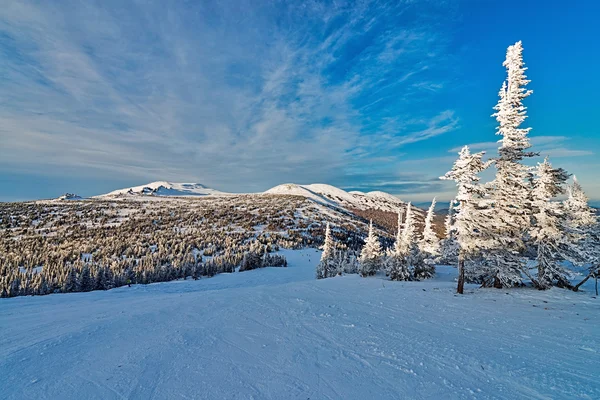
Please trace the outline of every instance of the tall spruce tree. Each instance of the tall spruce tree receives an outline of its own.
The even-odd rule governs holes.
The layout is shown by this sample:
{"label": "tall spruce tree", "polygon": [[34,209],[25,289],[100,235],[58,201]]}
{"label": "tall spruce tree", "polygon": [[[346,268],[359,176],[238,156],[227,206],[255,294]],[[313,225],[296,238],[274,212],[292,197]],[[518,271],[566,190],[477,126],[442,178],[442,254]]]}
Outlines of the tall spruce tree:
{"label": "tall spruce tree", "polygon": [[319,264],[317,266],[316,275],[317,279],[321,279],[336,276],[338,273],[339,268],[337,264],[334,259],[334,254],[335,246],[331,235],[330,226],[327,222],[324,241],[323,250]]}
{"label": "tall spruce tree", "polygon": [[489,233],[497,242],[492,250],[483,253],[484,263],[490,276],[486,278],[487,283],[496,287],[505,287],[521,284],[521,275],[524,265],[520,253],[524,248],[524,237],[530,225],[532,210],[530,199],[530,189],[531,168],[523,164],[524,159],[536,155],[527,151],[531,146],[528,135],[531,128],[520,127],[527,117],[523,101],[533,92],[525,88],[529,81],[524,73],[527,69],[524,65],[522,53],[523,49],[521,41],[507,48],[506,58],[503,64],[507,71],[507,79],[503,84],[499,94],[500,98],[493,115],[499,123],[496,134],[502,136],[498,157],[495,162],[497,172],[494,181],[490,183],[491,212],[498,223],[487,226],[495,231]]}
{"label": "tall spruce tree", "polygon": [[403,229],[399,241],[397,241],[396,246],[397,246],[396,251],[404,256],[408,256],[413,242],[415,241],[416,227],[416,222],[413,215],[411,202],[408,202],[406,207],[405,220],[403,225]]}
{"label": "tall spruce tree", "polygon": [[434,222],[436,199],[434,198],[428,210],[425,220],[425,224],[423,233],[423,237],[419,244],[421,252],[425,254],[427,258],[434,258],[439,255],[440,247],[439,240],[433,228]]}
{"label": "tall spruce tree", "polygon": [[458,244],[456,240],[454,225],[454,201],[456,200],[452,199],[449,204],[448,213],[444,221],[445,235],[444,239],[440,243],[440,262],[448,264],[453,264],[457,263],[458,251]]}

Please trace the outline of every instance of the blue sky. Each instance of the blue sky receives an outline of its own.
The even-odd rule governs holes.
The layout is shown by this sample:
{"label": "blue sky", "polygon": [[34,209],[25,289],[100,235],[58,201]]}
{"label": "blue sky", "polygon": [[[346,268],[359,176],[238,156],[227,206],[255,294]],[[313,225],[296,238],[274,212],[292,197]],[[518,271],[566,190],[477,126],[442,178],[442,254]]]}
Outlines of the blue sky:
{"label": "blue sky", "polygon": [[507,46],[521,39],[534,93],[527,101],[533,148],[578,176],[591,198],[599,201],[600,131],[595,120],[600,106],[599,54],[598,48],[600,4],[592,1],[363,1],[359,2],[275,1],[54,1],[4,0],[0,14],[0,201],[55,197],[67,191],[86,196],[157,180],[198,182],[225,191],[241,192],[260,191],[281,183],[327,183],[353,190],[384,190],[408,200],[426,201],[435,196],[446,201],[453,196],[453,184],[436,179],[451,167],[457,148],[465,144],[495,153],[495,122],[490,116],[505,74],[502,64]]}

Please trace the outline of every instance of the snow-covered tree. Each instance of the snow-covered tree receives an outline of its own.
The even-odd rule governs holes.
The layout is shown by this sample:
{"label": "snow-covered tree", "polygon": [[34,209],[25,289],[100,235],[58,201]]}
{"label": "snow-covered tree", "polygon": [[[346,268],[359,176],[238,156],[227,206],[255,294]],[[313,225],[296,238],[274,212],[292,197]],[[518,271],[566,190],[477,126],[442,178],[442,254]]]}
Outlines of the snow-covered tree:
{"label": "snow-covered tree", "polygon": [[588,265],[589,269],[589,273],[582,282],[578,283],[574,288],[576,290],[591,277],[600,275],[600,223],[593,209],[589,206],[587,197],[576,177],[573,177],[573,185],[568,187],[568,197],[564,203],[565,209],[567,216],[567,225],[575,238],[579,252],[580,264]]}
{"label": "snow-covered tree", "polygon": [[335,245],[331,236],[330,225],[327,223],[323,248],[323,250],[319,264],[317,266],[316,275],[317,279],[329,278],[335,276],[340,273],[339,268],[339,260],[334,260]]}
{"label": "snow-covered tree", "polygon": [[490,183],[493,214],[495,221],[502,222],[489,226],[495,231],[489,234],[498,242],[492,251],[487,251],[484,255],[484,263],[492,275],[489,280],[495,286],[512,286],[520,283],[523,264],[520,254],[524,247],[523,238],[530,225],[532,210],[529,193],[530,189],[531,168],[521,163],[525,158],[534,156],[535,153],[525,151],[531,147],[528,135],[530,128],[520,127],[526,118],[526,108],[522,102],[533,92],[525,88],[529,81],[524,73],[527,69],[524,65],[522,53],[523,49],[521,41],[507,48],[506,58],[503,64],[507,70],[507,79],[503,84],[499,94],[500,98],[493,115],[498,122],[497,134],[501,136],[499,152],[499,157],[494,161],[497,171],[494,181]]}
{"label": "snow-covered tree", "polygon": [[425,224],[423,233],[423,237],[419,244],[421,252],[425,254],[429,258],[434,258],[439,255],[440,247],[439,240],[433,228],[433,219],[435,215],[434,211],[436,203],[436,199],[434,198],[428,210],[425,220]]}
{"label": "snow-covered tree", "polygon": [[532,198],[534,211],[533,222],[530,233],[537,250],[538,271],[536,285],[541,289],[549,289],[555,281],[561,286],[570,287],[568,271],[560,265],[562,260],[576,261],[578,253],[576,243],[572,240],[572,236],[566,230],[566,216],[563,209],[563,204],[551,200],[555,197],[564,193],[564,185],[569,176],[562,168],[553,168],[546,157],[543,163],[538,163],[533,185]]}
{"label": "snow-covered tree", "polygon": [[599,222],[593,210],[589,205],[589,200],[576,177],[575,175],[573,178],[573,184],[567,188],[568,196],[564,203],[565,207],[568,213],[570,226],[575,229],[582,230],[592,228]]}
{"label": "snow-covered tree", "polygon": [[331,236],[330,223],[329,225],[329,221],[326,226],[325,236],[324,240],[323,251],[321,257],[321,261],[329,258],[332,256],[334,249],[334,244],[333,240]]}
{"label": "snow-covered tree", "polygon": [[454,226],[454,204],[455,200],[454,199],[449,202],[448,214],[445,219],[444,225],[445,229],[445,236],[440,243],[440,262],[448,264],[453,264],[457,262],[458,252],[459,247],[456,238]]}
{"label": "snow-covered tree", "polygon": [[391,280],[410,280],[411,278],[410,272],[408,266],[407,254],[403,253],[403,249],[401,244],[402,240],[402,214],[400,209],[398,215],[398,223],[397,228],[396,241],[393,249],[386,259],[386,270]]}
{"label": "snow-covered tree", "polygon": [[380,242],[378,237],[374,231],[372,221],[370,221],[368,236],[362,249],[359,259],[359,273],[364,277],[373,275],[380,269],[382,261],[382,251]]}
{"label": "snow-covered tree", "polygon": [[479,256],[481,250],[489,246],[482,233],[489,230],[486,225],[489,221],[482,212],[480,205],[481,198],[485,193],[483,186],[479,183],[480,179],[478,174],[487,168],[489,164],[482,161],[485,152],[471,154],[468,146],[464,146],[459,153],[459,157],[455,162],[451,170],[440,179],[455,181],[458,189],[456,199],[458,204],[455,208],[455,214],[453,227],[459,247],[458,262],[459,274],[457,292],[462,294],[464,290],[465,276],[465,261]]}
{"label": "snow-covered tree", "polygon": [[413,215],[411,203],[410,201],[407,205],[406,210],[405,219],[402,232],[397,238],[395,248],[395,252],[399,255],[407,257],[410,252],[411,245],[415,241],[416,227],[416,222]]}
{"label": "snow-covered tree", "polygon": [[413,278],[416,280],[431,279],[435,274],[435,266],[432,258],[425,258],[425,254],[421,251],[417,242],[412,242],[410,250],[409,255],[407,260],[411,270]]}

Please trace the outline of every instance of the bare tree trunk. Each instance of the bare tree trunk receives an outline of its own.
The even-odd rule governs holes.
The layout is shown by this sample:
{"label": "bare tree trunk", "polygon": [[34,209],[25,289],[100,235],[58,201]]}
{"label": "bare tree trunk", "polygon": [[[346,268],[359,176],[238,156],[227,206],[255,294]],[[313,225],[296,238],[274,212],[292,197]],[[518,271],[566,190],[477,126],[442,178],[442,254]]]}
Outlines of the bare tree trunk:
{"label": "bare tree trunk", "polygon": [[461,256],[459,256],[458,271],[458,278],[457,293],[460,294],[464,294],[464,283],[465,279],[464,264],[464,259],[461,254]]}
{"label": "bare tree trunk", "polygon": [[597,297],[598,295],[598,273],[595,273],[595,291]]}
{"label": "bare tree trunk", "polygon": [[592,269],[588,275],[580,282],[571,289],[576,292],[577,292],[582,285],[593,276],[595,276],[597,281],[598,272],[600,271],[600,268],[597,266],[596,268]]}
{"label": "bare tree trunk", "polygon": [[536,279],[534,279],[530,272],[529,272],[527,268],[525,268],[524,267],[523,272],[531,281],[535,288],[542,290],[544,289]]}

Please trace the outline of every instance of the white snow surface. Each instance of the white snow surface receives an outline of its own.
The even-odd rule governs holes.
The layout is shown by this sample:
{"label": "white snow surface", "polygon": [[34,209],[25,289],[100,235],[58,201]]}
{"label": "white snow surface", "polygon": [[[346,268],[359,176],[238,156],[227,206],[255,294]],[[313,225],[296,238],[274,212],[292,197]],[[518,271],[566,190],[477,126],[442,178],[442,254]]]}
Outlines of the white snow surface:
{"label": "white snow surface", "polygon": [[166,196],[195,196],[218,195],[222,195],[226,193],[210,188],[198,183],[176,183],[164,181],[157,181],[148,184],[116,190],[103,195],[95,196],[97,198],[114,197],[128,195],[143,195]]}
{"label": "white snow surface", "polygon": [[313,279],[320,253],[311,249],[283,252],[289,260],[289,268],[269,268],[240,273],[218,275],[213,278],[124,287],[104,292],[76,293],[0,299],[0,399],[442,399],[599,399],[600,391],[600,301],[587,292],[575,293],[557,289],[542,292],[531,289],[501,290],[468,287],[465,296],[455,295],[454,268],[440,266],[438,278],[423,282],[389,282],[380,277],[363,278],[353,275],[320,280]]}

